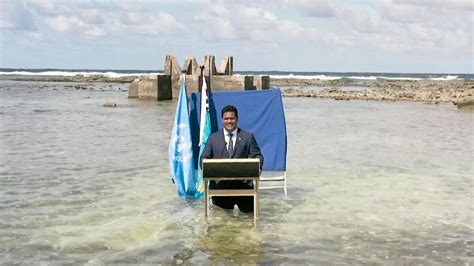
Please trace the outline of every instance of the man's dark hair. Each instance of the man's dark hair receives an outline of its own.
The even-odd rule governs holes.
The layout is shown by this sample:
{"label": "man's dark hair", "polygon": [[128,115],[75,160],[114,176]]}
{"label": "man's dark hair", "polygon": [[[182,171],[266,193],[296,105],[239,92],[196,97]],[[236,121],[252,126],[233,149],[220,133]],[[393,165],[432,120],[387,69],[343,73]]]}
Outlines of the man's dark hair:
{"label": "man's dark hair", "polygon": [[234,112],[237,120],[238,118],[238,112],[236,107],[232,105],[229,105],[225,106],[222,110],[221,115],[223,118],[224,113],[229,112]]}

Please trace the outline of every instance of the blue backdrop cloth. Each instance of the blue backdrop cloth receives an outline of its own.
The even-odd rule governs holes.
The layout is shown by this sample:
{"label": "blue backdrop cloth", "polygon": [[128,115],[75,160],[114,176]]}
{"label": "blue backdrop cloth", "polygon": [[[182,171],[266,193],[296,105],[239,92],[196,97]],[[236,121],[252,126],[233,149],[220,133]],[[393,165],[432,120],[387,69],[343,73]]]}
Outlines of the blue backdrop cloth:
{"label": "blue backdrop cloth", "polygon": [[[211,92],[209,96],[209,104],[211,124],[211,131],[214,132],[222,128],[221,119],[221,111],[224,106],[229,105],[233,105],[237,107],[238,111],[238,126],[243,129],[253,133],[264,157],[264,161],[263,170],[270,171],[286,171],[287,137],[285,116],[280,89],[263,90],[231,91],[221,92]],[[197,166],[199,150],[198,144],[199,140],[200,93],[192,93],[190,104],[190,115],[191,131],[195,164]]]}

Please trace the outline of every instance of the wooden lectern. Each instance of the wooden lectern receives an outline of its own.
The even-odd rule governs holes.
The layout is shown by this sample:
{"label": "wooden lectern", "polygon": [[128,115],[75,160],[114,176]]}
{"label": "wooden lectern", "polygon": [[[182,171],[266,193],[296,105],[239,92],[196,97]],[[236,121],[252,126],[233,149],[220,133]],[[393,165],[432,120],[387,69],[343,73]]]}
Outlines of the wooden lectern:
{"label": "wooden lectern", "polygon": [[[260,160],[257,158],[250,158],[248,159],[203,159],[203,163],[202,167],[203,175],[205,198],[205,216],[208,217],[209,207],[209,201],[211,197],[226,196],[254,196],[254,220],[256,221],[258,216],[259,202],[259,187],[260,165]],[[212,180],[216,181],[239,180],[252,180],[254,183],[254,189],[209,189],[209,181]]]}

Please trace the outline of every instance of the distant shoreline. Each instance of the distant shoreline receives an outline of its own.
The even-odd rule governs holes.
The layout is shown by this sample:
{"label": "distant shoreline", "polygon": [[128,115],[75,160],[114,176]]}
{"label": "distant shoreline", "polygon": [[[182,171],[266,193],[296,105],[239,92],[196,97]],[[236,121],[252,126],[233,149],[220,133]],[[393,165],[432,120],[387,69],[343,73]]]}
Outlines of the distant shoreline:
{"label": "distant shoreline", "polygon": [[[441,103],[452,103],[456,105],[467,101],[472,101],[474,94],[474,80],[464,80],[460,79],[448,80],[431,80],[427,79],[419,80],[399,80],[395,79],[387,80],[382,79],[368,80],[346,78],[342,78],[329,80],[310,78],[306,79],[300,78],[270,78],[270,87],[281,87],[284,97],[296,97],[327,98],[339,100],[350,100],[355,99],[385,101],[401,101],[424,102],[436,104]],[[134,79],[139,77],[139,75],[131,75],[116,77],[110,77],[103,75],[76,75],[72,76],[50,75],[19,75],[15,74],[7,75],[0,75],[0,80],[51,82],[92,82],[115,83],[131,83]]]}

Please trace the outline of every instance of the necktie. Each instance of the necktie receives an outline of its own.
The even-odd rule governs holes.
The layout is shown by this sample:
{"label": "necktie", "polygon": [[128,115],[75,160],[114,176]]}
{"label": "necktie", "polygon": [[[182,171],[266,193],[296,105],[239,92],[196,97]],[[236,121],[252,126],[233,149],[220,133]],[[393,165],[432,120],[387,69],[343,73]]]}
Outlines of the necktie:
{"label": "necktie", "polygon": [[232,137],[233,135],[234,134],[230,133],[227,135],[229,136],[228,149],[229,158],[231,158],[233,154],[233,141]]}

